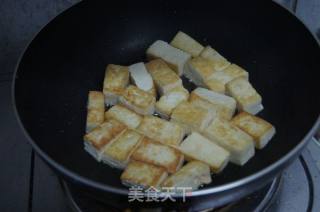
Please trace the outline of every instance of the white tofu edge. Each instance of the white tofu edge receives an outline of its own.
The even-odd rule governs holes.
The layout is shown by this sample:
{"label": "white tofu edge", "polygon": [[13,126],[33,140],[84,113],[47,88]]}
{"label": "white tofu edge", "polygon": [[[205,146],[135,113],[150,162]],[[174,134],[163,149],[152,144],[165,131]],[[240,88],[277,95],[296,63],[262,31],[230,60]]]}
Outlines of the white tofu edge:
{"label": "white tofu edge", "polygon": [[255,115],[264,109],[263,105],[259,102],[256,104],[249,105],[247,106],[243,106],[243,108],[240,107],[240,111],[242,110],[247,112],[253,115]]}
{"label": "white tofu edge", "polygon": [[184,76],[194,83],[195,84],[200,87],[205,87],[205,84],[203,79],[201,79],[201,78],[197,71],[187,62],[185,66],[184,67]]}
{"label": "white tofu edge", "polygon": [[129,161],[129,159],[124,161],[120,161],[116,160],[111,157],[107,156],[104,154],[102,154],[102,159],[101,157],[102,162],[111,166],[112,167],[119,169],[124,169],[127,165]]}
{"label": "white tofu edge", "polygon": [[101,161],[101,151],[98,151],[93,145],[92,146],[90,142],[84,141],[84,149],[95,159],[99,162]]}
{"label": "white tofu edge", "polygon": [[235,164],[238,165],[242,166],[246,163],[253,157],[255,153],[254,145],[252,142],[252,145],[250,145],[244,150],[240,152],[231,152],[230,157],[230,161]]}
{"label": "white tofu edge", "polygon": [[260,141],[255,142],[256,147],[257,149],[261,149],[263,148],[267,145],[274,135],[275,135],[276,131],[274,127],[271,127],[273,128],[269,128],[271,129],[267,131],[259,140]]}

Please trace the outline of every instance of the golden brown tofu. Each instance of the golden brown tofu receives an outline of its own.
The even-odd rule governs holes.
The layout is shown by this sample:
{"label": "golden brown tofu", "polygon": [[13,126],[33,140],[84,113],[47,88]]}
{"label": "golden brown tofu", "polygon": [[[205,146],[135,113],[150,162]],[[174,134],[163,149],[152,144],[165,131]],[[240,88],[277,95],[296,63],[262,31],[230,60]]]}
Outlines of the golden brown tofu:
{"label": "golden brown tofu", "polygon": [[189,102],[198,107],[204,108],[210,110],[215,113],[215,115],[221,118],[228,120],[230,120],[235,112],[236,108],[236,102],[233,98],[213,91],[203,88],[199,87],[192,91],[189,98]]}
{"label": "golden brown tofu", "polygon": [[170,44],[175,47],[184,51],[190,54],[194,57],[199,56],[199,55],[202,51],[204,48],[201,44],[192,38],[188,35],[181,31],[179,31],[175,36],[171,42]]}
{"label": "golden brown tofu", "polygon": [[242,77],[248,80],[248,72],[247,72],[243,69],[235,64],[233,64],[222,70],[214,72],[211,78],[207,79],[205,82],[206,87],[211,90],[224,94],[225,92],[225,85],[232,80],[238,78],[238,77]]}
{"label": "golden brown tofu", "polygon": [[105,101],[106,105],[114,105],[118,103],[118,99],[126,87],[129,83],[129,74],[128,67],[119,65],[109,64],[106,68],[104,81],[103,86],[103,92],[105,96]]}
{"label": "golden brown tofu", "polygon": [[182,86],[182,82],[180,78],[164,61],[160,59],[155,59],[157,60],[153,60],[146,64],[146,67],[149,73],[150,73],[160,95],[162,95],[166,93],[176,87],[181,86]]}
{"label": "golden brown tofu", "polygon": [[167,121],[154,116],[145,116],[137,129],[138,131],[152,139],[164,144],[169,145],[175,146],[179,145],[182,140],[184,136],[184,132],[183,128],[178,125],[178,124]]}
{"label": "golden brown tofu", "polygon": [[216,118],[206,129],[203,134],[212,141],[225,149],[230,152],[230,161],[238,165],[244,165],[250,158],[254,156],[254,145],[252,137],[247,134],[243,131],[234,125],[227,121],[222,119]]}
{"label": "golden brown tofu", "polygon": [[173,187],[177,189],[178,188],[185,187],[183,188],[191,187],[192,191],[198,189],[201,185],[205,184],[209,184],[211,182],[210,167],[206,164],[202,162],[198,161],[191,161],[185,165],[178,171],[170,176],[162,183],[162,187]]}
{"label": "golden brown tofu", "polygon": [[161,118],[168,119],[169,119],[175,107],[177,107],[181,102],[186,101],[188,100],[189,96],[189,92],[185,88],[181,86],[182,87],[178,87],[171,90],[164,95],[156,102],[155,109],[156,113],[158,113],[159,114]]}
{"label": "golden brown tofu", "polygon": [[[210,90],[214,91],[218,93],[225,94],[225,87],[224,83],[221,83],[223,82],[216,80],[213,76],[211,79],[205,80],[204,84],[206,85],[204,87]],[[220,75],[222,71],[216,71],[220,73],[217,74]]]}
{"label": "golden brown tofu", "polygon": [[127,129],[126,131],[121,134],[118,138],[114,140],[111,144],[107,146],[103,153],[102,157],[102,161],[114,167],[122,169],[126,166],[129,161],[131,155],[140,142],[143,137],[144,136],[139,133],[131,129]]}
{"label": "golden brown tofu", "polygon": [[263,109],[262,102],[262,98],[247,80],[243,78],[236,78],[226,84],[226,92],[230,95],[237,100],[237,106],[239,111],[245,111],[254,115],[261,111]]}
{"label": "golden brown tofu", "polygon": [[173,173],[175,172],[182,166],[184,159],[183,155],[177,150],[171,147],[157,142],[146,137],[144,137],[139,145],[132,155],[132,159],[143,162],[148,163],[162,167],[166,169],[168,173]]}
{"label": "golden brown tofu", "polygon": [[101,155],[105,147],[109,144],[121,134],[127,127],[123,124],[115,120],[108,120],[84,136],[84,140],[85,150],[87,151],[94,157],[99,161],[101,160]]}
{"label": "golden brown tofu", "polygon": [[119,100],[121,104],[139,114],[146,115],[150,114],[149,115],[154,113],[155,97],[151,94],[136,87],[137,86],[129,85],[125,90]]}
{"label": "golden brown tofu", "polygon": [[131,110],[130,110],[123,106],[119,105],[116,105],[112,107],[105,113],[105,119],[114,119],[128,126],[128,127],[133,129],[138,127],[142,120],[142,116],[138,114]]}
{"label": "golden brown tofu", "polygon": [[230,62],[220,54],[214,49],[210,46],[206,46],[202,52],[201,52],[200,56],[209,60],[213,63],[214,69],[218,71],[224,69],[230,65]]}
{"label": "golden brown tofu", "polygon": [[164,168],[150,164],[145,163],[137,161],[131,161],[127,166],[122,174],[120,178],[123,184],[127,186],[141,186],[145,188],[152,187],[150,186],[158,188],[168,175]]}
{"label": "golden brown tofu", "polygon": [[197,57],[190,59],[187,63],[184,71],[184,75],[189,79],[195,84],[198,86],[204,87],[205,85],[205,81],[206,79],[210,79],[215,71],[214,65],[212,61],[204,58],[202,57]]}
{"label": "golden brown tofu", "polygon": [[246,112],[241,112],[236,116],[232,119],[232,123],[234,124],[252,137],[255,143],[256,148],[260,149],[264,148],[274,135],[276,131],[273,125],[266,121],[256,116],[250,114]]}
{"label": "golden brown tofu", "polygon": [[228,81],[230,81],[236,78],[241,77],[247,80],[249,80],[249,74],[246,70],[239,66],[235,64],[231,64],[231,65],[224,69],[223,72],[229,77],[233,79],[229,80],[228,78]]}
{"label": "golden brown tofu", "polygon": [[179,148],[180,151],[185,155],[188,160],[196,160],[201,161],[209,165],[212,171],[216,173],[218,173],[222,171],[226,166],[229,160],[230,154],[228,151],[201,135],[198,133],[194,132],[186,138],[181,144]]}
{"label": "golden brown tofu", "polygon": [[210,111],[209,110],[198,107],[188,102],[181,102],[173,111],[171,117],[171,121],[177,123],[184,128],[186,134],[190,134],[192,132],[190,131],[195,131],[202,132],[208,125],[212,120],[214,118],[214,114]]}
{"label": "golden brown tofu", "polygon": [[104,112],[105,108],[104,101],[104,95],[102,92],[96,91],[90,91],[89,93],[87,107],[87,112],[86,130],[87,134],[89,132],[98,126],[103,123],[104,119]]}

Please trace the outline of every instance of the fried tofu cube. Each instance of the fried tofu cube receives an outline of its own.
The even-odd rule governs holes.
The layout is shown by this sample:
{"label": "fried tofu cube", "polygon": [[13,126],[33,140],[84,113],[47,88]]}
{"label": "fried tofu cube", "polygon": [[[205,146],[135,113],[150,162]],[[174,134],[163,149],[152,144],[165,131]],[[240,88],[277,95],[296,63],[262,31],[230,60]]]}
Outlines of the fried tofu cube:
{"label": "fried tofu cube", "polygon": [[87,134],[89,132],[104,122],[104,114],[105,106],[104,99],[104,95],[102,92],[96,91],[90,91],[88,96],[87,111],[86,130]]}
{"label": "fried tofu cube", "polygon": [[212,76],[212,78],[207,80],[206,79],[204,83],[205,85],[204,87],[210,90],[214,91],[218,93],[225,94],[225,87],[224,83],[219,80],[215,79],[218,77],[222,77],[220,76],[225,74],[221,72],[223,71],[217,71],[215,76]]}
{"label": "fried tofu cube", "polygon": [[153,80],[160,95],[162,95],[166,93],[174,88],[182,86],[182,82],[180,78],[163,60],[159,59],[156,59],[151,61],[146,64],[146,67],[148,71],[151,75]]}
{"label": "fried tofu cube", "polygon": [[171,117],[171,121],[177,123],[184,128],[186,134],[190,134],[192,131],[196,131],[201,132],[207,127],[214,117],[215,115],[210,111],[206,109],[198,107],[188,102],[181,102],[173,111]]}
{"label": "fried tofu cube", "polygon": [[191,161],[185,165],[178,171],[170,176],[162,183],[162,187],[184,188],[191,187],[191,190],[197,190],[200,186],[204,184],[208,184],[212,181],[210,173],[210,166],[205,163],[198,161]]}
{"label": "fried tofu cube", "polygon": [[130,110],[123,106],[119,105],[116,105],[112,107],[106,112],[105,113],[105,118],[106,120],[110,119],[114,119],[124,124],[129,128],[133,129],[138,127],[142,120],[142,116],[138,114],[131,110]]}
{"label": "fried tofu cube", "polygon": [[156,40],[147,50],[147,56],[150,60],[160,58],[166,62],[180,77],[183,73],[184,66],[191,56],[190,54],[185,52],[170,45],[166,42],[160,40]]}
{"label": "fried tofu cube", "polygon": [[237,78],[227,83],[226,88],[226,92],[230,95],[237,100],[237,106],[239,111],[245,111],[249,113],[254,115],[261,111],[263,109],[262,102],[262,98],[247,80],[243,78]]}
{"label": "fried tofu cube", "polygon": [[131,85],[127,87],[123,93],[123,94],[119,99],[120,103],[123,105],[139,114],[144,115],[153,114],[154,112],[155,101],[155,97],[151,94],[136,87],[136,86]]}
{"label": "fried tofu cube", "polygon": [[140,144],[131,156],[133,160],[140,161],[146,163],[148,163],[165,168],[167,172],[172,173],[173,173],[180,169],[184,161],[184,156],[176,149],[166,145],[164,145],[155,141],[150,139],[151,138],[144,137],[141,142]]}
{"label": "fried tofu cube", "polygon": [[190,54],[194,57],[197,57],[201,53],[204,48],[200,43],[195,40],[185,33],[181,31],[179,31],[175,36],[171,42],[170,44],[175,47],[184,51]]}
{"label": "fried tofu cube", "polygon": [[137,130],[148,137],[161,143],[172,146],[178,146],[182,140],[184,136],[184,132],[183,128],[178,125],[178,124],[167,121],[154,116],[145,116],[142,121]]}
{"label": "fried tofu cube", "polygon": [[254,149],[254,145],[252,137],[234,125],[227,121],[222,119],[216,118],[206,129],[203,134],[212,141],[225,149],[230,152],[230,161],[238,165],[244,165],[250,158],[254,156],[255,151]]}
{"label": "fried tofu cube", "polygon": [[185,154],[188,159],[201,161],[209,165],[211,169],[214,173],[218,173],[222,171],[226,166],[229,160],[230,154],[228,151],[199,134],[199,133],[194,132],[186,138],[181,144],[179,148],[180,151],[184,154]]}
{"label": "fried tofu cube", "polygon": [[236,108],[236,102],[233,98],[213,91],[203,88],[196,88],[196,89],[192,91],[190,95],[189,100],[192,104],[197,106],[200,107],[208,109],[216,113],[216,116],[228,120],[230,120],[235,112]]}
{"label": "fried tofu cube", "polygon": [[191,59],[190,59],[185,66],[184,75],[195,84],[198,86],[205,87],[205,83],[206,79],[210,79],[215,71],[214,65],[213,62],[207,59],[200,57],[196,57]]}
{"label": "fried tofu cube", "polygon": [[235,64],[233,64],[222,70],[214,72],[210,79],[206,80],[205,83],[206,87],[210,90],[212,90],[216,92],[224,94],[225,92],[225,85],[229,82],[239,77],[242,77],[248,80],[248,72],[246,71],[242,68]]}
{"label": "fried tofu cube", "polygon": [[164,168],[149,164],[137,161],[130,161],[129,163],[122,174],[120,178],[123,184],[129,187],[134,186],[141,186],[144,188],[152,187],[159,188],[161,184],[166,178],[168,175]]}
{"label": "fried tofu cube", "polygon": [[147,92],[149,92],[155,96],[156,96],[156,89],[155,91],[153,80],[151,76],[147,70],[143,62],[139,62],[129,66],[128,69],[130,73],[130,77],[133,84],[137,86],[138,88]]}
{"label": "fried tofu cube", "polygon": [[274,126],[268,122],[256,116],[250,114],[246,112],[241,112],[236,116],[232,119],[232,123],[241,129],[252,137],[254,141],[256,148],[261,149],[265,147],[274,135],[275,135],[276,131]]}
{"label": "fried tofu cube", "polygon": [[131,129],[127,129],[116,139],[109,145],[104,149],[102,156],[102,161],[107,164],[108,164],[113,167],[121,169],[124,169],[128,163],[132,153],[138,146],[140,142],[143,137],[143,135]]}
{"label": "fried tofu cube", "polygon": [[188,100],[189,96],[189,92],[185,88],[181,86],[173,89],[165,94],[166,95],[161,96],[159,100],[156,102],[155,107],[155,112],[159,114],[161,118],[168,119],[169,119],[175,107],[177,107],[181,102],[186,101]]}
{"label": "fried tofu cube", "polygon": [[223,72],[230,78],[228,78],[224,80],[228,82],[236,78],[241,77],[247,80],[249,80],[249,74],[246,70],[239,66],[235,64],[231,64],[231,65],[224,69]]}
{"label": "fried tofu cube", "polygon": [[84,136],[84,149],[90,154],[98,161],[102,160],[101,159],[102,154],[105,148],[122,133],[128,128],[123,124],[115,120],[109,120],[94,129],[90,132]]}
{"label": "fried tofu cube", "polygon": [[206,46],[202,52],[201,52],[200,56],[204,58],[209,59],[214,65],[214,69],[218,71],[224,69],[230,65],[230,62],[220,54],[214,49],[210,46]]}
{"label": "fried tofu cube", "polygon": [[106,68],[104,81],[103,84],[103,92],[105,96],[105,104],[108,105],[114,105],[118,103],[119,95],[120,97],[122,93],[125,89],[129,83],[129,74],[128,67],[119,65],[109,64]]}

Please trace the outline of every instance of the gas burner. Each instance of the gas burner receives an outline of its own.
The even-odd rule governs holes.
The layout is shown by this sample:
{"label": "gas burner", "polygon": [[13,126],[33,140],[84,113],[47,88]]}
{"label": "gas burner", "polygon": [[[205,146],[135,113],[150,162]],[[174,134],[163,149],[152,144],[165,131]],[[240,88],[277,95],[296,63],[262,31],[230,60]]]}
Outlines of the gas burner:
{"label": "gas burner", "polygon": [[[281,174],[273,180],[273,181],[263,188],[255,192],[249,196],[227,206],[216,209],[209,208],[211,209],[201,210],[207,212],[211,211],[216,212],[225,212],[248,211],[263,211],[268,208],[274,199],[280,188],[282,179]],[[62,185],[68,200],[71,206],[75,212],[84,212],[115,211],[120,211],[120,210],[91,198],[90,198],[85,194],[77,192],[74,188],[64,181],[62,181]],[[166,211],[159,208],[153,209],[147,209],[131,210],[129,209],[124,211]],[[192,209],[189,211],[193,211]]]}

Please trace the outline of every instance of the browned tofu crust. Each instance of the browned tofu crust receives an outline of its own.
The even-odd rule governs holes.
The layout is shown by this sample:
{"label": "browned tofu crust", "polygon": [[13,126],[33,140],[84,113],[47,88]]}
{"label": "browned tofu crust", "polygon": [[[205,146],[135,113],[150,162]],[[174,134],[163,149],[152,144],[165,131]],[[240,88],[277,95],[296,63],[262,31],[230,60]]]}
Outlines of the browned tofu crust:
{"label": "browned tofu crust", "polygon": [[104,82],[103,89],[103,93],[105,93],[111,92],[120,95],[124,90],[127,85],[128,85],[129,81],[129,74],[128,67],[126,66],[122,66],[113,64],[109,64],[106,68]]}
{"label": "browned tofu crust", "polygon": [[89,94],[88,98],[87,113],[87,127],[91,127],[93,128],[103,123],[104,119],[104,109],[105,111],[104,104],[104,95],[102,92],[96,91],[90,91]]}
{"label": "browned tofu crust", "polygon": [[165,178],[167,174],[164,168],[150,164],[145,163],[132,160],[134,161],[130,161],[128,165],[122,174],[120,178],[124,184],[136,185],[140,185],[144,187],[158,187]]}
{"label": "browned tofu crust", "polygon": [[146,67],[148,71],[151,75],[157,86],[160,87],[166,86],[177,83],[177,82],[181,81],[180,77],[161,59],[157,59],[151,61],[146,64]]}
{"label": "browned tofu crust", "polygon": [[127,128],[125,125],[115,120],[107,120],[109,121],[105,122],[99,126],[89,133],[84,136],[84,140],[87,142],[91,143],[95,148],[99,150],[101,149],[110,142],[114,139]]}
{"label": "browned tofu crust", "polygon": [[250,114],[246,112],[242,112],[240,113],[232,119],[232,123],[250,135],[255,140],[260,140],[262,136],[266,134],[267,132],[273,128],[273,125],[272,125],[268,122],[256,116]]}
{"label": "browned tofu crust", "polygon": [[146,136],[163,144],[176,146],[179,145],[182,139],[184,134],[183,130],[179,125],[154,116],[145,116],[137,129],[140,132],[146,135]]}
{"label": "browned tofu crust", "polygon": [[174,173],[175,172],[181,167],[183,160],[183,155],[177,150],[171,147],[162,144],[150,139],[146,137],[144,137],[141,142],[138,148],[134,151],[132,155],[132,159],[143,162],[152,164],[163,167],[170,173]]}
{"label": "browned tofu crust", "polygon": [[115,160],[122,162],[124,162],[128,160],[135,149],[139,144],[143,135],[134,130],[128,129],[123,133],[113,142],[105,149],[104,154],[105,155]]}
{"label": "browned tofu crust", "polygon": [[127,87],[123,93],[123,98],[129,103],[142,109],[147,108],[152,104],[156,103],[155,102],[155,99],[153,95],[148,92],[144,91],[134,86],[131,85]]}

